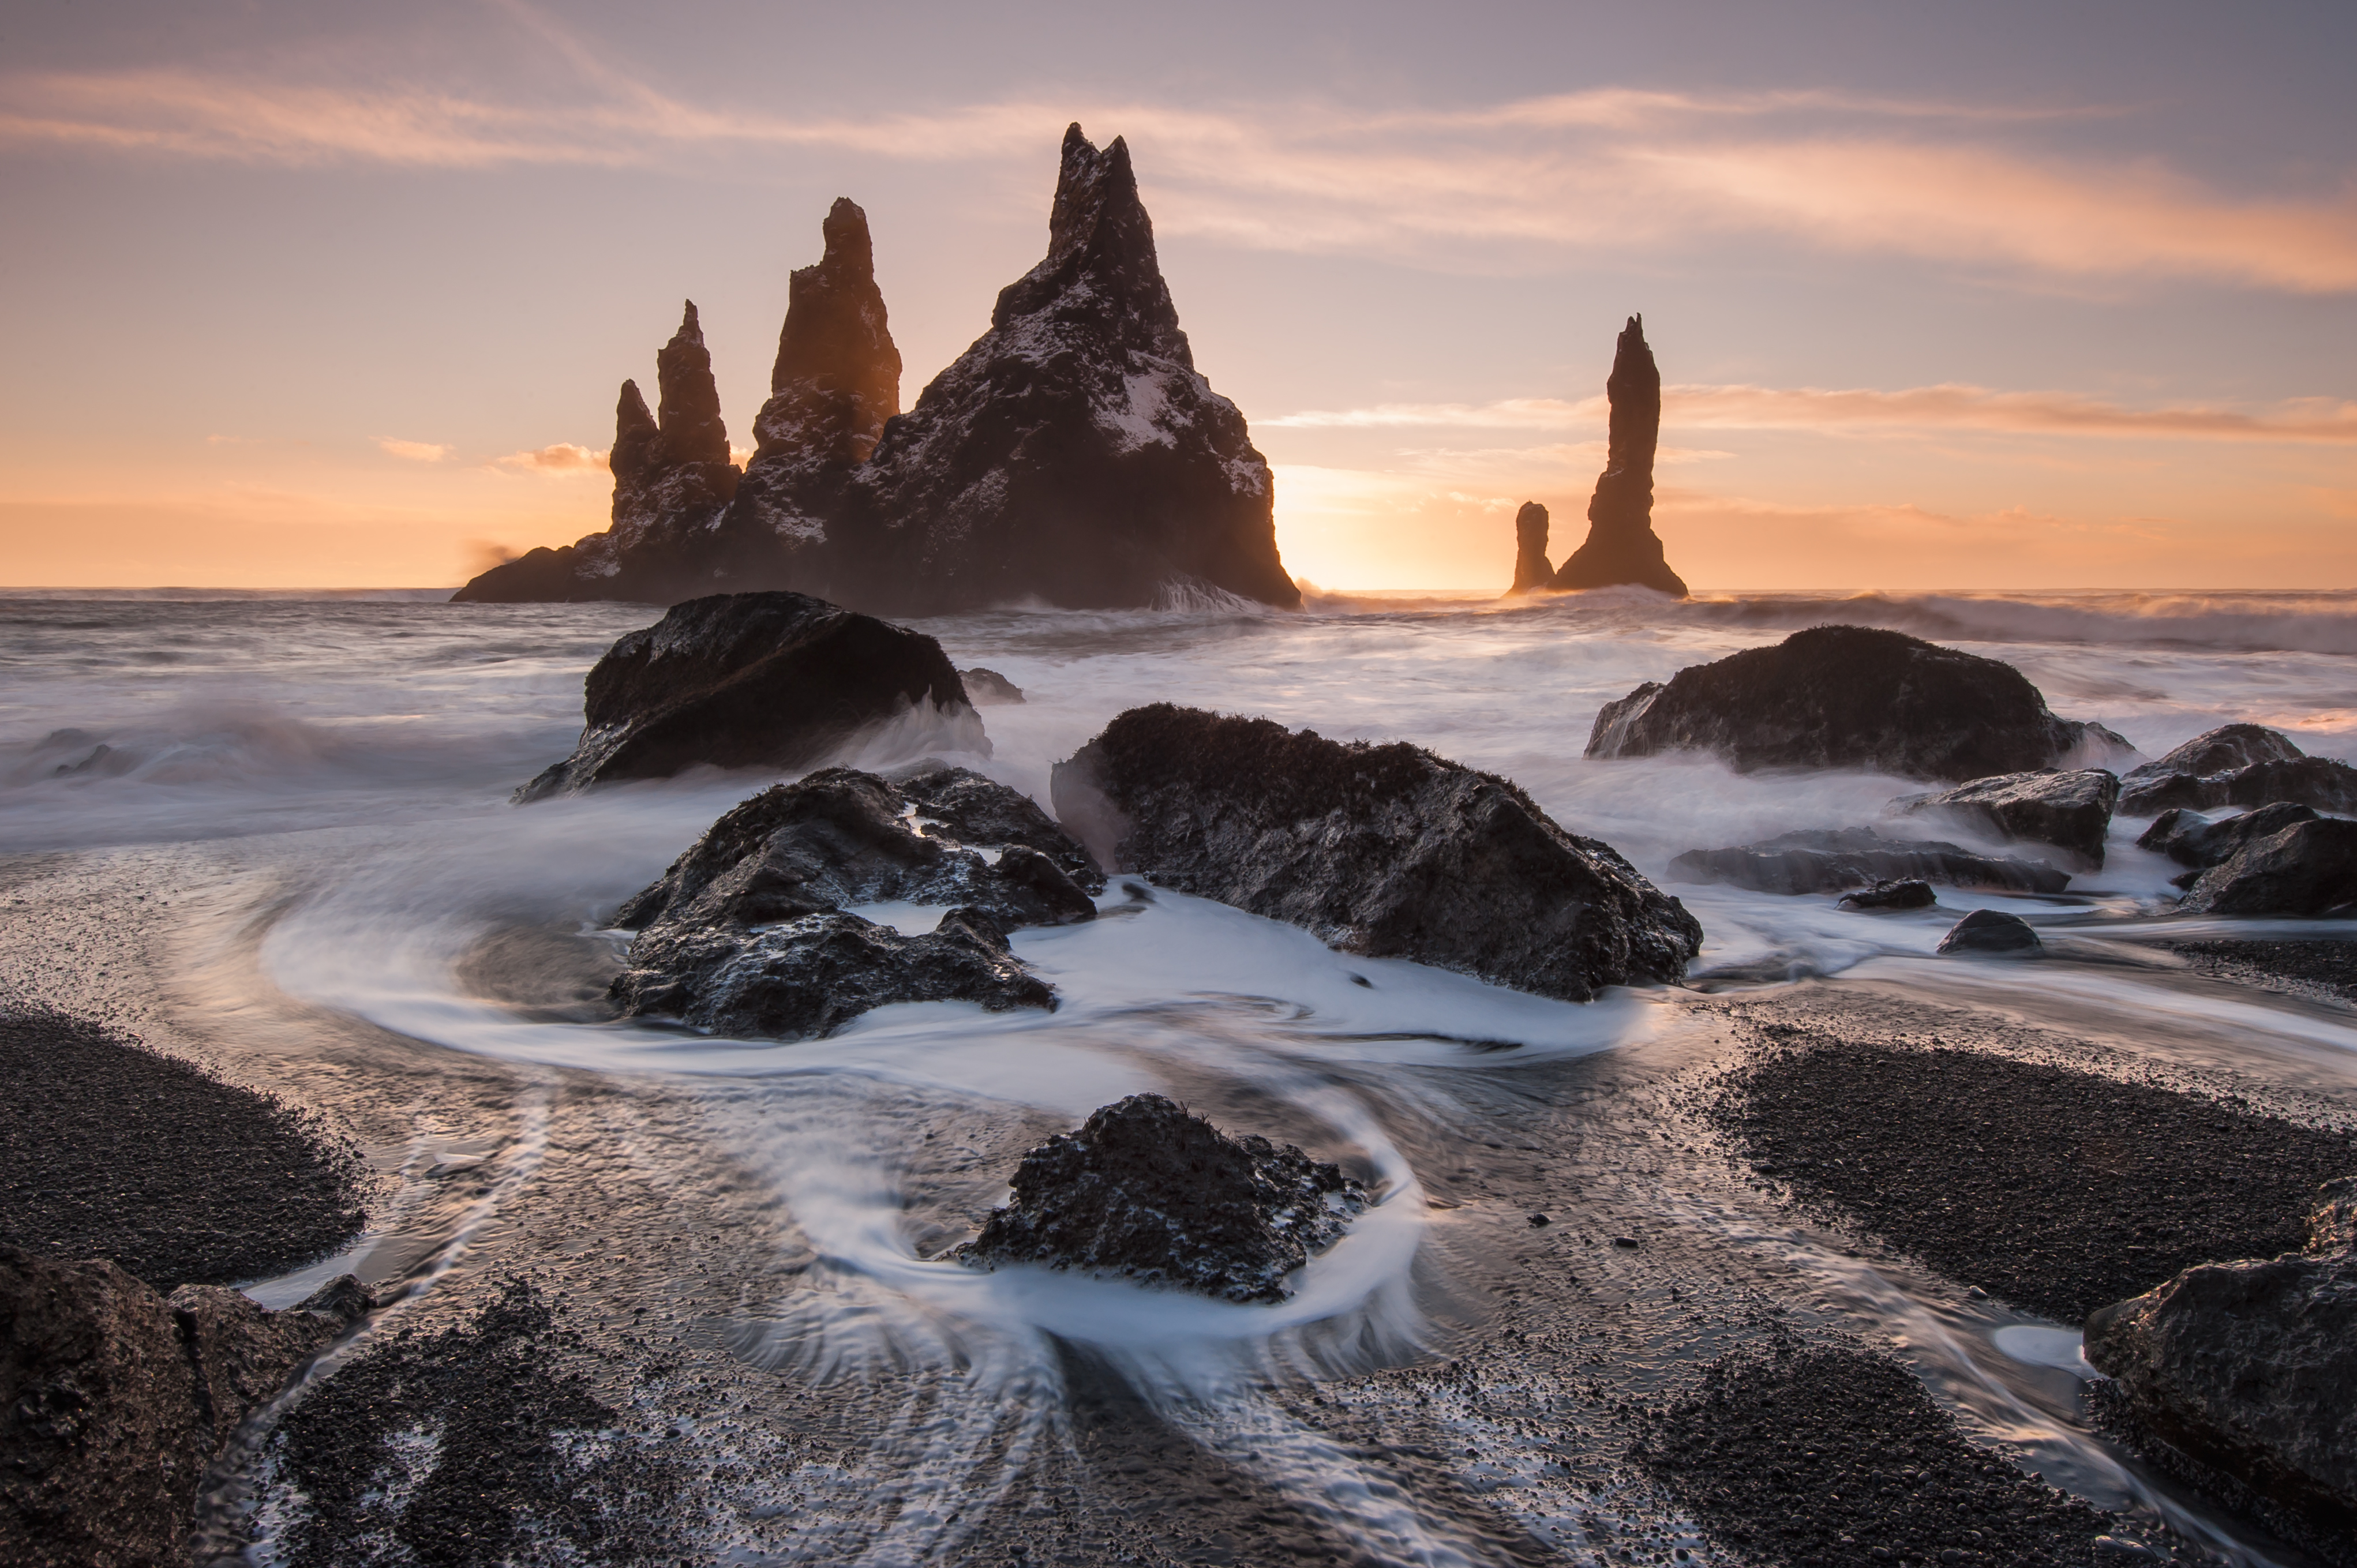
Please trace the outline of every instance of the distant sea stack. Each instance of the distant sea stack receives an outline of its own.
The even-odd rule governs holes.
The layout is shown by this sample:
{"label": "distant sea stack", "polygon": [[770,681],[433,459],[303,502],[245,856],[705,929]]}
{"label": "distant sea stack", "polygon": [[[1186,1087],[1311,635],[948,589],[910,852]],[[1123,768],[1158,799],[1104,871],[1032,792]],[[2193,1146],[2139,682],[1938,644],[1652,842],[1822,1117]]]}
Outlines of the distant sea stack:
{"label": "distant sea stack", "polygon": [[1547,557],[1550,518],[1547,509],[1537,501],[1523,502],[1515,518],[1517,553],[1511,593],[1519,594],[1549,589],[1554,586],[1554,573]]}
{"label": "distant sea stack", "polygon": [[1000,294],[989,330],[899,413],[899,360],[875,282],[866,215],[846,199],[827,215],[823,260],[795,272],[770,398],[754,424],[759,449],[739,487],[734,469],[694,493],[650,490],[635,454],[672,454],[670,381],[655,439],[634,424],[615,444],[615,527],[564,551],[537,551],[469,583],[460,600],[638,598],[663,604],[717,591],[793,589],[876,615],[931,615],[1026,602],[1076,607],[1178,607],[1237,598],[1297,608],[1300,600],[1275,548],[1273,478],[1238,409],[1198,372],[1164,278],[1125,142],[1096,148],[1074,124],[1064,138],[1047,258]]}
{"label": "distant sea stack", "polygon": [[[1625,585],[1641,585],[1683,599],[1687,586],[1666,562],[1662,542],[1652,528],[1652,471],[1658,441],[1662,402],[1660,372],[1642,332],[1641,316],[1631,316],[1618,338],[1614,364],[1607,383],[1610,408],[1608,465],[1598,481],[1587,512],[1591,527],[1587,540],[1553,576],[1555,590],[1576,590]],[[1518,553],[1515,587],[1522,589],[1525,560]],[[1544,565],[1543,534],[1538,564]],[[1524,536],[1518,518],[1518,546]]]}

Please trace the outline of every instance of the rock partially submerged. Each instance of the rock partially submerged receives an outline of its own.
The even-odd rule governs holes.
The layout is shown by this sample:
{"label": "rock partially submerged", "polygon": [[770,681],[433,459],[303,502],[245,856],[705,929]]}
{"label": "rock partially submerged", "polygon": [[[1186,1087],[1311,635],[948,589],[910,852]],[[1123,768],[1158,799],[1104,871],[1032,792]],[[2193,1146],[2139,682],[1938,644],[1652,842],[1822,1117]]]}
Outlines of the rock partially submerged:
{"label": "rock partially submerged", "polygon": [[2050,844],[2065,852],[2080,865],[2098,869],[2104,864],[2104,840],[2121,786],[2119,779],[2110,771],[2092,768],[2061,772],[2042,770],[1987,777],[1939,792],[1905,797],[1891,804],[1895,814],[1941,817],[1992,838]]}
{"label": "rock partially submerged", "polygon": [[2229,806],[2252,808],[2278,803],[2302,804],[2321,811],[2357,812],[2357,768],[2338,760],[2306,756],[2288,737],[2260,725],[2237,723],[2207,732],[2155,761],[2126,773],[2118,812],[2133,816],[2154,815],[2174,808],[2202,811]]}
{"label": "rock partially submerged", "polygon": [[1002,674],[989,669],[977,667],[958,671],[969,699],[975,706],[1022,704],[1027,701],[1023,691]]}
{"label": "rock partially submerged", "polygon": [[1662,409],[1661,375],[1643,333],[1641,316],[1631,316],[1617,339],[1614,361],[1607,384],[1610,408],[1608,466],[1599,477],[1587,512],[1591,525],[1587,538],[1554,575],[1555,589],[1574,590],[1623,585],[1641,585],[1684,599],[1687,586],[1666,563],[1662,542],[1652,527],[1652,481]]}
{"label": "rock partially submerged", "polygon": [[1235,1139],[1163,1095],[1140,1093],[1099,1110],[1077,1132],[1058,1134],[1025,1155],[1012,1178],[1013,1200],[992,1213],[978,1238],[956,1250],[958,1261],[978,1267],[1037,1263],[1164,1284],[1239,1303],[1274,1303],[1288,1296],[1287,1277],[1342,1235],[1350,1220],[1366,1207],[1366,1190],[1335,1166],[1256,1135]]}
{"label": "rock partially submerged", "polygon": [[1934,907],[1937,901],[1936,893],[1929,883],[1921,880],[1880,881],[1871,886],[1845,895],[1838,902],[1842,908],[1863,911],[1880,912],[1897,911]]}
{"label": "rock partially submerged", "polygon": [[343,1276],[296,1308],[271,1313],[233,1290],[185,1284],[167,1299],[109,1262],[59,1262],[0,1243],[0,1560],[31,1568],[80,1568],[91,1563],[185,1564],[197,1493],[204,1471],[251,1412],[278,1395],[298,1366],[342,1335],[372,1304],[355,1280]]}
{"label": "rock partially submerged", "polygon": [[2295,803],[2277,803],[2217,821],[2185,808],[2173,808],[2161,813],[2136,841],[2139,847],[2158,852],[2198,871],[2221,863],[2255,837],[2265,837],[2298,822],[2315,820],[2319,814],[2311,808]]}
{"label": "rock partially submerged", "polygon": [[1942,954],[1984,954],[2015,957],[2035,956],[2044,950],[2033,927],[2018,916],[1996,910],[1977,909],[1964,916],[1943,939],[1936,950]]}
{"label": "rock partially submerged", "polygon": [[[1025,797],[967,770],[935,767],[898,786],[873,775],[835,768],[757,795],[723,816],[659,881],[624,904],[614,924],[640,931],[608,994],[626,1015],[672,1017],[696,1028],[785,1039],[825,1035],[874,1007],[899,1002],[969,1000],[995,1011],[1054,1005],[1054,993],[1011,953],[1005,933],[1017,928],[1093,919],[1091,890],[1103,885],[1083,850]],[[909,937],[856,913],[854,907],[888,902],[949,908],[934,931]]]}
{"label": "rock partially submerged", "polygon": [[1983,854],[1947,842],[1892,838],[1867,828],[1796,831],[1748,845],[1685,852],[1670,862],[1671,876],[1684,881],[1727,884],[1757,891],[1792,895],[1840,892],[1893,882],[1932,883],[1984,891],[2058,894],[2069,886],[2069,874],[2039,862]]}
{"label": "rock partially submerged", "polygon": [[1738,772],[1772,768],[1861,768],[1910,778],[1958,781],[2057,766],[2083,748],[2129,750],[2127,743],[2101,725],[2053,716],[2037,688],[2011,666],[1890,631],[1829,625],[1796,633],[1782,642],[1681,671],[1668,682],[1646,682],[1598,712],[1587,749],[1587,757],[1633,757],[1686,749],[1712,752]]}
{"label": "rock partially submerged", "polygon": [[709,596],[675,606],[655,625],[619,639],[587,677],[584,733],[573,756],[549,768],[516,793],[519,803],[610,782],[671,776],[693,766],[789,769],[822,760],[862,733],[925,705],[966,731],[971,748],[986,753],[987,742],[953,667],[934,639],[806,596],[781,592]]}
{"label": "rock partially submerged", "polygon": [[2357,822],[2338,818],[2317,817],[2294,822],[2269,834],[2247,836],[2227,857],[2204,870],[2187,893],[2180,912],[2229,915],[2319,916],[2357,908]]}
{"label": "rock partially submerged", "polygon": [[1544,995],[1586,1002],[1606,985],[1677,982],[1700,946],[1701,927],[1676,899],[1663,896],[1609,845],[1558,827],[1517,786],[1405,744],[1341,743],[1271,723],[1159,703],[1127,711],[1052,775],[1058,817],[1117,869],[1140,872],[1157,883],[1305,928],[1333,947],[1367,955],[1411,959]]}
{"label": "rock partially submerged", "polygon": [[2253,1509],[2269,1524],[2342,1564],[2357,1558],[2357,1177],[2329,1183],[2321,1192],[2305,1251],[2271,1259],[2190,1267],[2156,1290],[2090,1314],[2083,1343],[2088,1362],[2114,1380],[2145,1439],[2163,1444],[2162,1459],[2185,1461],[2199,1480],[2224,1479],[2230,1498]]}

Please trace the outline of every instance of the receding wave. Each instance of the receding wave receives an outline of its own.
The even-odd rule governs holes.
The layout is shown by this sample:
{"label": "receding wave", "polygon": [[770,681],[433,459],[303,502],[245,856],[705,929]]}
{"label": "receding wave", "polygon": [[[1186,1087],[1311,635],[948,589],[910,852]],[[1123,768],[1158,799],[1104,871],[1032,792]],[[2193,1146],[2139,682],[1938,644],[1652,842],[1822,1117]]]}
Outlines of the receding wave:
{"label": "receding wave", "polygon": [[1883,592],[1699,595],[1684,608],[1687,617],[1717,625],[1787,629],[1835,621],[1904,631],[1935,640],[2186,647],[2236,650],[2357,654],[2357,593],[2288,593],[2116,592],[2043,595]]}

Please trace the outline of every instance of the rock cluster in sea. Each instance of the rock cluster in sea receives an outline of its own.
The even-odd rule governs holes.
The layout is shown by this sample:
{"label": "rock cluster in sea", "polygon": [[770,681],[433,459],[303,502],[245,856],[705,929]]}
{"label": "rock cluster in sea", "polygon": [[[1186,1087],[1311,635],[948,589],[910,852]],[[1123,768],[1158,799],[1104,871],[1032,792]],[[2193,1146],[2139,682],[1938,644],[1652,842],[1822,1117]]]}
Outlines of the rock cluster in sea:
{"label": "rock cluster in sea", "polygon": [[717,589],[797,589],[874,614],[926,616],[1026,600],[1087,608],[1246,599],[1292,608],[1300,598],[1275,549],[1273,478],[1235,403],[1213,391],[1197,368],[1165,280],[1125,143],[1096,148],[1075,124],[1064,137],[1047,257],[999,294],[989,329],[900,412],[899,361],[874,275],[872,239],[862,209],[838,199],[823,222],[824,257],[794,274],[769,399],[753,424],[758,449],[741,478],[732,466],[694,309],[661,359],[664,397],[658,421],[626,383],[613,455],[616,489],[612,527],[562,550],[538,550],[476,577],[456,597],[477,602],[619,599],[667,603]]}
{"label": "rock cluster in sea", "polygon": [[1607,468],[1599,475],[1587,511],[1590,527],[1587,540],[1555,570],[1547,561],[1550,515],[1537,501],[1524,503],[1516,517],[1517,553],[1511,593],[1575,590],[1634,585],[1684,599],[1687,585],[1666,563],[1663,543],[1652,526],[1653,474],[1662,410],[1662,381],[1639,316],[1631,316],[1618,338],[1613,366],[1607,381],[1609,418]]}
{"label": "rock cluster in sea", "polygon": [[1336,1166],[1259,1136],[1232,1137],[1162,1094],[1137,1094],[1094,1112],[1080,1129],[1052,1137],[1023,1156],[1011,1180],[1012,1200],[991,1213],[979,1236],[957,1250],[958,1260],[981,1268],[1026,1262],[1133,1278],[1239,1303],[1276,1303],[1289,1294],[1286,1277],[1340,1238],[1368,1200],[1365,1189]]}
{"label": "rock cluster in sea", "polygon": [[2152,762],[2126,773],[2119,811],[2129,816],[2155,815],[2169,809],[2208,810],[2226,806],[2255,807],[2281,802],[2303,804],[2319,811],[2357,812],[2357,768],[2339,760],[2307,757],[2287,736],[2256,725],[2241,723],[2209,731]]}

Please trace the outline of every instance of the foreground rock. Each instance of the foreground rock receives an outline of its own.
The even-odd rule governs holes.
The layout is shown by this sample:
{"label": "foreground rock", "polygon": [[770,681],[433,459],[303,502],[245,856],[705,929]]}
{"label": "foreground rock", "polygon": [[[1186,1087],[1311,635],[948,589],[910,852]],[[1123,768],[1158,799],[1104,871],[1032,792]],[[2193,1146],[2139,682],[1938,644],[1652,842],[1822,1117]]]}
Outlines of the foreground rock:
{"label": "foreground rock", "polygon": [[2357,822],[2334,817],[2296,821],[2270,834],[2246,836],[2226,858],[2204,870],[2188,891],[2179,908],[2181,912],[2233,915],[2321,916],[2357,908]]}
{"label": "foreground rock", "polygon": [[[608,994],[627,1015],[670,1017],[703,1029],[786,1039],[824,1035],[872,1008],[899,1002],[964,1000],[993,1010],[1053,1006],[1053,992],[1011,954],[1005,934],[1015,928],[1093,919],[1092,893],[1103,886],[1084,851],[1024,796],[966,770],[935,767],[897,786],[873,775],[835,768],[757,795],[726,813],[659,881],[624,904],[614,923],[640,932]],[[934,931],[908,937],[853,912],[849,907],[888,902],[950,907]],[[997,850],[995,864],[972,844]]]}
{"label": "foreground rock", "polygon": [[1830,893],[1870,887],[1888,882],[1932,883],[1984,891],[2052,894],[2065,890],[2070,875],[2039,862],[1983,854],[1946,842],[1891,838],[1870,829],[1799,830],[1749,845],[1685,852],[1670,862],[1671,876],[1684,881],[1727,884],[1757,891],[1791,895]]}
{"label": "foreground rock", "polygon": [[1585,754],[1591,757],[1633,757],[1686,749],[1712,752],[1738,772],[1768,768],[1859,768],[1911,778],[1957,781],[2054,767],[2083,747],[2128,750],[2127,743],[2099,725],[2057,718],[2036,688],[2011,666],[1890,631],[1830,625],[1795,633],[1781,643],[1680,671],[1668,683],[1647,682],[1599,711]]}
{"label": "foreground rock", "polygon": [[2304,1252],[2264,1260],[2190,1267],[2158,1289],[2093,1312],[2086,1319],[2084,1355],[2115,1382],[2147,1443],[2157,1442],[2199,1481],[2225,1481],[2229,1500],[2254,1509],[2266,1522],[2340,1563],[2357,1559],[2357,1180],[2341,1179],[2324,1187]]}
{"label": "foreground rock", "polygon": [[1243,1304],[1285,1300],[1287,1276],[1337,1240],[1367,1202],[1364,1189],[1333,1165],[1312,1161],[1297,1148],[1254,1136],[1233,1139],[1164,1096],[1141,1093],[1099,1110],[1075,1133],[1059,1134],[1024,1156],[1012,1179],[1013,1200],[992,1213],[979,1237],[957,1250],[959,1261],[981,1267],[1032,1262],[1165,1284]]}
{"label": "foreground rock", "polygon": [[91,1563],[184,1564],[197,1492],[205,1469],[251,1412],[277,1396],[297,1367],[338,1337],[372,1305],[354,1279],[345,1275],[296,1309],[273,1313],[231,1290],[185,1285],[167,1299],[110,1262],[56,1262],[0,1243],[0,1560],[31,1568],[83,1568]]}
{"label": "foreground rock", "polygon": [[2000,911],[1979,909],[1966,915],[1944,936],[1935,950],[1942,954],[1980,954],[2010,957],[2034,957],[2044,950],[2034,928],[2019,917]]}
{"label": "foreground rock", "polygon": [[954,669],[933,638],[792,592],[715,595],[674,606],[655,626],[624,636],[594,666],[586,682],[585,728],[575,754],[543,772],[516,793],[520,803],[605,783],[670,776],[691,767],[793,768],[823,759],[862,732],[926,705],[957,727],[972,750],[988,747]]}
{"label": "foreground rock", "polygon": [[1642,332],[1641,316],[1631,316],[1618,338],[1614,361],[1607,384],[1610,407],[1608,465],[1598,479],[1588,509],[1589,536],[1554,575],[1555,588],[1571,590],[1623,585],[1642,585],[1683,599],[1687,586],[1666,563],[1663,544],[1652,527],[1652,476],[1661,417],[1661,375]]}
{"label": "foreground rock", "polygon": [[2357,768],[2333,759],[2307,757],[2287,736],[2256,725],[2234,724],[2207,732],[2155,761],[2126,773],[2118,811],[2128,816],[2152,816],[2173,808],[2203,811],[2228,806],[2254,807],[2292,802],[2327,811],[2357,812]]}
{"label": "foreground rock", "polygon": [[1997,840],[2034,842],[2061,848],[2080,865],[2100,869],[2104,863],[2104,839],[2121,787],[2119,779],[2110,771],[2091,768],[2064,772],[2040,771],[1997,775],[1933,793],[1906,797],[1891,803],[1894,813],[1942,818]]}
{"label": "foreground rock", "polygon": [[1607,843],[1566,832],[1508,780],[1464,768],[1409,745],[1343,744],[1267,722],[1156,703],[1126,712],[1052,775],[1058,817],[1114,868],[1140,872],[1159,884],[1299,926],[1344,951],[1415,960],[1544,995],[1586,1002],[1606,985],[1677,982],[1700,946],[1701,927],[1676,899],[1663,896]]}
{"label": "foreground rock", "polygon": [[2139,847],[2158,852],[2198,871],[2222,862],[2255,837],[2265,837],[2298,822],[2315,820],[2318,814],[2311,807],[2278,802],[2217,822],[2186,808],[2173,808],[2161,813],[2136,841]]}

